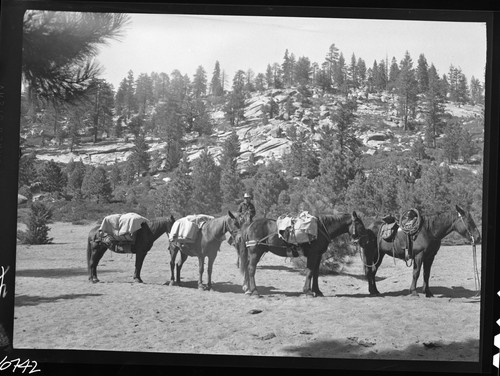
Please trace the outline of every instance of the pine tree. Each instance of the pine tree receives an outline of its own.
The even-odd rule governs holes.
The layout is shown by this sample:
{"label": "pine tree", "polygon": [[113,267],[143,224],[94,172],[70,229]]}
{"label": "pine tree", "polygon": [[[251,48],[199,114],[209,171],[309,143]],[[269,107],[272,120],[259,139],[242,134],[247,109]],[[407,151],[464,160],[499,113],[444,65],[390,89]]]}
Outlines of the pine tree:
{"label": "pine tree", "polygon": [[356,66],[357,75],[358,81],[358,85],[361,87],[365,85],[366,83],[366,76],[367,72],[366,65],[365,61],[361,58],[358,58],[358,60]]}
{"label": "pine tree", "polygon": [[106,170],[102,166],[98,166],[98,167],[94,169],[90,177],[89,182],[89,189],[87,194],[90,198],[95,197],[98,203],[102,203],[108,201],[111,194],[111,185],[107,176]]}
{"label": "pine tree", "polygon": [[172,173],[171,180],[167,183],[165,193],[162,198],[176,217],[183,217],[189,214],[192,208],[191,204],[193,188],[193,181],[191,175],[191,169],[189,161],[186,154],[184,154],[182,159]]}
{"label": "pine tree", "polygon": [[332,122],[337,126],[336,132],[332,132],[331,145],[323,139],[322,144],[327,147],[321,151],[322,156],[319,166],[318,188],[327,200],[331,207],[335,207],[336,203],[343,200],[350,181],[355,177],[359,169],[357,163],[360,153],[360,144],[355,135],[352,125],[355,118],[356,101],[348,101],[340,104],[338,110],[331,115]]}
{"label": "pine tree", "polygon": [[25,186],[29,186],[37,180],[37,174],[35,166],[36,155],[33,151],[29,154],[23,154],[19,161],[18,186],[19,187]]}
{"label": "pine tree", "polygon": [[256,211],[266,218],[272,206],[278,204],[279,195],[283,191],[288,189],[288,185],[282,171],[282,166],[280,162],[273,160],[271,160],[267,165],[261,165],[253,179],[254,181],[254,186],[253,193],[255,201]]}
{"label": "pine tree", "polygon": [[328,52],[325,58],[325,60],[327,64],[327,70],[329,77],[329,78],[332,83],[335,82],[335,71],[336,71],[339,58],[339,50],[335,45],[334,43],[330,45]]}
{"label": "pine tree", "polygon": [[442,92],[442,83],[433,64],[428,70],[428,88],[424,96],[424,109],[426,124],[425,134],[428,145],[436,148],[436,139],[442,131],[444,112],[444,105],[445,99]]}
{"label": "pine tree", "polygon": [[210,86],[212,96],[218,97],[222,96],[224,92],[223,88],[223,84],[222,82],[220,66],[219,61],[216,61],[214,69]]}
{"label": "pine tree", "polygon": [[134,147],[132,152],[127,159],[127,162],[134,166],[134,170],[139,177],[143,172],[148,172],[150,167],[151,158],[148,152],[149,147],[143,135],[138,135],[134,141]]}
{"label": "pine tree", "polygon": [[444,131],[444,135],[442,139],[442,147],[445,159],[446,157],[451,164],[458,159],[459,155],[459,145],[461,134],[461,124],[458,119],[453,119],[447,123]]}
{"label": "pine tree", "polygon": [[193,88],[192,90],[194,98],[200,98],[205,96],[206,95],[207,87],[207,82],[206,73],[203,67],[200,65],[197,69],[193,79],[193,85],[192,83]]}
{"label": "pine tree", "polygon": [[416,76],[418,87],[418,94],[426,93],[429,87],[429,83],[428,70],[429,70],[426,58],[425,58],[424,54],[420,54],[419,57],[417,65]]}
{"label": "pine tree", "polygon": [[400,62],[400,72],[398,76],[397,85],[398,100],[400,113],[403,117],[404,130],[409,130],[409,118],[412,117],[415,111],[417,100],[417,84],[412,60],[408,51],[406,51],[404,59]]}
{"label": "pine tree", "polygon": [[265,78],[267,86],[268,89],[275,88],[274,85],[274,79],[273,70],[270,64],[268,64],[266,69]]}
{"label": "pine tree", "polygon": [[472,75],[470,82],[470,94],[471,104],[473,105],[480,104],[484,104],[483,86],[482,86],[480,81],[473,76]]}
{"label": "pine tree", "polygon": [[23,18],[23,62],[22,66],[23,80],[29,91],[39,97],[54,101],[64,101],[79,98],[86,89],[89,83],[99,75],[99,68],[92,60],[98,51],[98,47],[110,40],[119,38],[123,28],[130,20],[129,16],[123,13],[64,12],[50,11],[28,10]]}
{"label": "pine tree", "polygon": [[61,169],[55,161],[51,160],[46,163],[42,170],[40,172],[40,181],[42,185],[42,189],[47,192],[54,193],[61,193],[66,184],[66,178],[63,173]]}
{"label": "pine tree", "polygon": [[84,164],[81,160],[77,162],[74,162],[74,166],[68,174],[67,183],[67,188],[68,192],[72,194],[76,197],[80,197],[81,195],[82,186],[85,175],[86,169]]}
{"label": "pine tree", "polygon": [[146,112],[147,105],[152,104],[153,100],[153,83],[151,77],[145,73],[140,73],[135,83],[135,101],[138,106],[138,111]]}
{"label": "pine tree", "polygon": [[389,68],[388,86],[388,90],[391,91],[397,87],[397,82],[400,71],[399,66],[395,57],[393,57],[391,63],[390,70]]}
{"label": "pine tree", "polygon": [[119,165],[117,160],[115,158],[115,161],[110,172],[110,181],[113,191],[119,185],[122,180],[122,173]]}
{"label": "pine tree", "polygon": [[311,65],[310,60],[306,57],[300,57],[297,62],[295,66],[294,75],[299,86],[305,86],[309,84],[310,82],[310,77]]}
{"label": "pine tree", "polygon": [[29,210],[30,208],[29,214],[25,222],[27,226],[27,231],[18,231],[18,236],[23,244],[48,244],[52,242],[53,238],[49,238],[48,235],[50,228],[47,224],[49,223],[53,215],[52,209],[40,202],[34,202],[30,204]]}
{"label": "pine tree", "polygon": [[199,157],[193,161],[193,169],[192,176],[193,186],[192,203],[193,209],[196,213],[205,214],[214,214],[219,212],[221,208],[220,172],[220,167],[216,165],[214,159],[209,153],[208,149],[205,148],[201,153]]}

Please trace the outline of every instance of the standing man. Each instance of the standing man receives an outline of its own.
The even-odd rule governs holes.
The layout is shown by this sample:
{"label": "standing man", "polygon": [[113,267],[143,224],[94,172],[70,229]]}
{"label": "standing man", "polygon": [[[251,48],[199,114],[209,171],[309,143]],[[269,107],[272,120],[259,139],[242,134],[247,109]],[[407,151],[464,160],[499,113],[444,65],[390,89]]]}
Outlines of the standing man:
{"label": "standing man", "polygon": [[251,222],[252,222],[254,215],[255,217],[256,212],[254,204],[251,201],[251,196],[249,193],[245,193],[244,196],[244,201],[240,204],[238,208],[238,212],[240,216],[240,218],[248,218],[250,223]]}

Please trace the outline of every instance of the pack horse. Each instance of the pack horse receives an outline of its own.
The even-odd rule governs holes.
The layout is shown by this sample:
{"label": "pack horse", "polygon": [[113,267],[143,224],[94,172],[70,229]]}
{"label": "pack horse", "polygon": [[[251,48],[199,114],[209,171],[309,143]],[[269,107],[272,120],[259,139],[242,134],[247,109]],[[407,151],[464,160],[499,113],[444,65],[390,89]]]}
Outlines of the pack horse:
{"label": "pack horse", "polygon": [[283,257],[298,257],[300,250],[307,259],[306,268],[306,277],[303,291],[306,295],[315,296],[323,296],[318,284],[319,269],[322,256],[326,251],[331,241],[342,234],[349,234],[353,242],[363,242],[366,236],[366,230],[360,218],[354,212],[350,214],[328,215],[317,216],[317,237],[306,242],[294,244],[289,243],[285,239],[297,238],[296,234],[290,237],[280,230],[276,220],[264,218],[257,219],[242,228],[240,236],[236,245],[240,255],[240,270],[244,277],[243,289],[246,294],[258,295],[255,279],[256,266],[264,253],[268,251]]}
{"label": "pack horse", "polygon": [[100,281],[97,277],[97,267],[99,262],[104,254],[108,249],[114,252],[121,253],[134,253],[136,258],[135,262],[134,281],[142,284],[141,273],[142,266],[146,255],[150,250],[157,239],[170,231],[175,220],[173,216],[158,218],[151,220],[145,218],[134,213],[128,213],[123,215],[117,214],[105,217],[101,224],[91,229],[88,235],[87,244],[87,259],[89,278],[90,281],[95,283]]}

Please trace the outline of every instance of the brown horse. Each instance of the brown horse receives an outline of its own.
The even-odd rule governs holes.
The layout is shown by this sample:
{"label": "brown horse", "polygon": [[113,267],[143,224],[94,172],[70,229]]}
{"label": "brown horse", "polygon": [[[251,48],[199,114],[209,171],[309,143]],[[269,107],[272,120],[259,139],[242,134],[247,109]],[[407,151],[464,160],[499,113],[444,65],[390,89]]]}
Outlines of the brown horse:
{"label": "brown horse", "polygon": [[[456,210],[435,215],[422,216],[422,223],[420,231],[413,243],[412,251],[413,257],[413,274],[410,292],[413,296],[418,296],[416,285],[423,264],[423,290],[428,298],[433,296],[429,286],[430,270],[435,257],[441,245],[441,240],[453,231],[458,233],[473,244],[481,243],[481,235],[470,214],[457,205]],[[385,254],[392,255],[397,258],[405,260],[406,234],[399,230],[393,242],[388,242],[380,237],[379,230],[383,222],[377,220],[367,228],[369,236],[368,241],[362,244],[365,275],[368,281],[369,294],[379,294],[375,281],[375,275],[382,261]]]}
{"label": "brown horse", "polygon": [[[132,253],[136,254],[134,281],[141,283],[143,282],[140,275],[143,263],[147,252],[151,249],[154,242],[162,235],[169,232],[175,220],[172,215],[168,218],[157,218],[149,221],[149,226],[145,221],[137,231],[135,243],[132,248]],[[97,267],[100,260],[108,248],[103,242],[95,242],[96,235],[100,226],[98,225],[90,230],[88,237],[87,254],[87,259],[89,275],[89,280],[95,283],[100,281],[97,277]]]}
{"label": "brown horse", "polygon": [[298,256],[300,250],[307,259],[306,268],[306,277],[303,291],[306,295],[317,296],[323,296],[318,284],[319,268],[322,256],[326,251],[331,241],[341,234],[349,233],[353,241],[362,241],[365,237],[366,230],[360,218],[353,212],[352,214],[324,215],[318,217],[318,237],[311,242],[298,245],[293,247],[279,237],[275,219],[261,218],[242,228],[240,240],[237,245],[240,255],[240,270],[244,277],[243,291],[247,294],[258,295],[255,280],[255,273],[257,264],[264,253],[269,251],[279,256],[285,257]]}
{"label": "brown horse", "polygon": [[[173,241],[169,243],[169,249],[171,257],[170,263],[171,271],[171,277],[170,281],[164,284],[176,285],[180,285],[181,278],[180,274],[182,267],[188,256],[198,257],[199,263],[199,271],[198,288],[202,290],[211,290],[212,286],[212,268],[221,244],[224,239],[224,235],[228,232],[234,237],[240,226],[239,220],[229,211],[227,215],[209,220],[202,227],[195,242],[193,243],[181,243]],[[208,266],[207,271],[208,277],[207,286],[203,285],[204,260],[208,256]],[[177,255],[180,250],[181,259],[177,261]]]}

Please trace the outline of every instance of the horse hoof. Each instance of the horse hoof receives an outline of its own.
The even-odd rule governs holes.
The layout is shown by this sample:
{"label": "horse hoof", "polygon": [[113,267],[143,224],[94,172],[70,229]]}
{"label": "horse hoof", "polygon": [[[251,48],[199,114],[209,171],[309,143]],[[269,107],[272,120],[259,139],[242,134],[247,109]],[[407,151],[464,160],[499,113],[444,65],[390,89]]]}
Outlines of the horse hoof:
{"label": "horse hoof", "polygon": [[414,292],[411,292],[411,297],[418,298],[419,296],[419,295],[416,291],[412,291]]}
{"label": "horse hoof", "polygon": [[94,278],[93,278],[89,280],[90,282],[95,283],[101,282],[98,280],[100,279]]}
{"label": "horse hoof", "polygon": [[247,285],[243,285],[242,288],[243,291],[246,292],[248,291],[248,286]]}
{"label": "horse hoof", "polygon": [[200,284],[198,286],[198,290],[203,291],[207,290],[206,289],[206,287],[204,285]]}
{"label": "horse hoof", "polygon": [[316,292],[314,292],[313,295],[315,297],[324,297],[323,293],[320,291]]}
{"label": "horse hoof", "polygon": [[134,282],[139,283],[143,283],[142,279],[138,278],[134,278]]}

